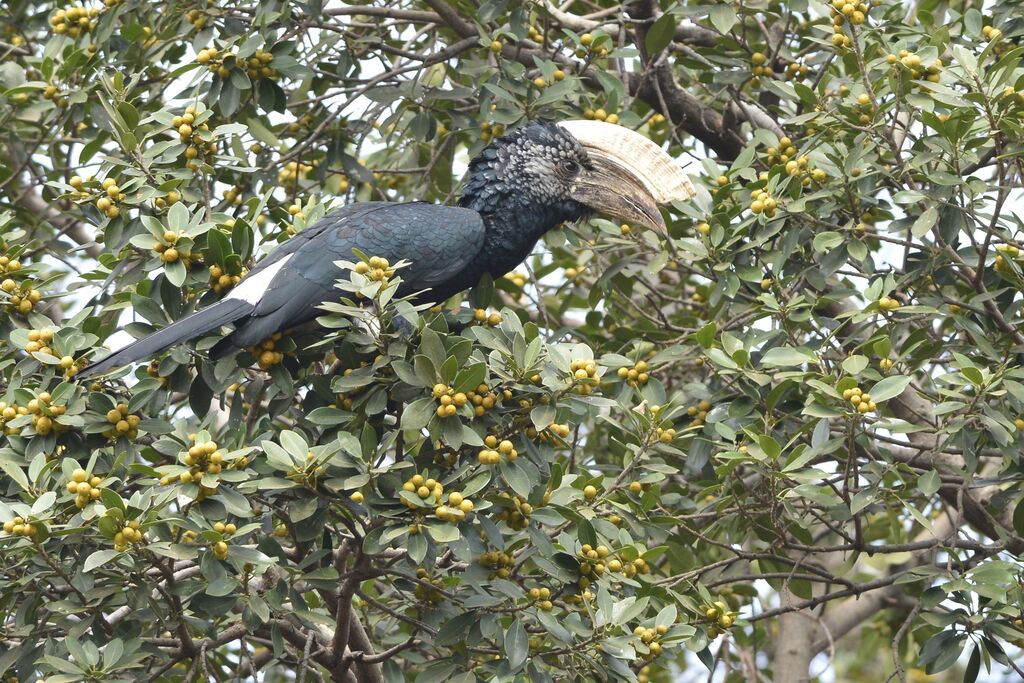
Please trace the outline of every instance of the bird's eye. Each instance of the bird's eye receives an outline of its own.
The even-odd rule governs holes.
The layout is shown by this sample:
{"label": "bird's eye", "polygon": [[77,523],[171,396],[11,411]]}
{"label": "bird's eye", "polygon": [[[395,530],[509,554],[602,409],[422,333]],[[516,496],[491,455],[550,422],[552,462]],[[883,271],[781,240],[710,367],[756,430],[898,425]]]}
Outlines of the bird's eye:
{"label": "bird's eye", "polygon": [[575,175],[579,170],[580,166],[575,160],[569,159],[564,159],[559,162],[559,169],[567,175]]}

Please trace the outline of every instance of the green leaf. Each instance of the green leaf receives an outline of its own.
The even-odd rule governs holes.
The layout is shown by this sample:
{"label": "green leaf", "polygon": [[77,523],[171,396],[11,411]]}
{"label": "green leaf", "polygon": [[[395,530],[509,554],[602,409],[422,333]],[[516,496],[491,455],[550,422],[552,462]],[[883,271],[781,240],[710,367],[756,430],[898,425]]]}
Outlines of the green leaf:
{"label": "green leaf", "polygon": [[660,52],[669,45],[673,37],[675,31],[676,23],[675,17],[670,13],[666,13],[657,19],[651,26],[645,38],[645,45],[648,55],[653,56]]}
{"label": "green leaf", "polygon": [[875,384],[870,393],[873,401],[880,402],[899,396],[907,387],[910,383],[912,378],[908,376],[897,375],[884,378]]}
{"label": "green leaf", "polygon": [[82,567],[82,571],[86,573],[90,572],[94,569],[105,564],[121,553],[112,549],[106,549],[93,552],[87,557],[83,563]]}
{"label": "green leaf", "polygon": [[934,470],[930,470],[918,477],[917,488],[926,496],[930,496],[937,492],[941,484],[940,474]]}
{"label": "green leaf", "polygon": [[698,332],[694,334],[694,340],[704,348],[707,349],[713,345],[717,331],[717,325],[713,322],[709,322],[702,327]]}
{"label": "green leaf", "polygon": [[765,366],[776,367],[781,367],[801,365],[809,363],[817,363],[817,358],[812,350],[802,347],[797,348],[789,347],[775,347],[768,350],[763,356],[760,363]]}
{"label": "green leaf", "polygon": [[[180,233],[186,231],[190,218],[189,211],[182,201],[172,205],[167,214],[167,226],[169,229]],[[158,236],[162,237],[162,233]]]}
{"label": "green leaf", "polygon": [[453,386],[456,392],[467,392],[472,390],[481,384],[486,376],[487,371],[487,367],[485,363],[476,363],[459,371]]}
{"label": "green leaf", "polygon": [[843,361],[842,366],[844,372],[854,376],[858,375],[868,366],[869,360],[866,356],[859,355],[855,355],[847,358]]}
{"label": "green leaf", "polygon": [[581,544],[584,545],[596,546],[598,542],[596,533],[593,525],[588,519],[581,519],[577,526],[577,537]]}
{"label": "green leaf", "polygon": [[1024,536],[1024,499],[1020,499],[1014,509],[1012,520],[1015,531],[1019,535]]}
{"label": "green leaf", "polygon": [[911,228],[911,232],[915,237],[920,238],[929,232],[935,224],[938,218],[938,210],[933,206],[929,206],[914,222]]}
{"label": "green leaf", "polygon": [[402,430],[413,430],[418,431],[427,425],[436,412],[438,404],[432,397],[426,397],[417,400],[406,406],[402,412],[401,423]]}
{"label": "green leaf", "polygon": [[31,514],[33,517],[40,518],[45,516],[49,512],[57,497],[56,493],[52,491],[47,491],[38,497],[34,502],[31,508]]}
{"label": "green leaf", "polygon": [[280,443],[297,462],[301,462],[305,461],[309,448],[306,441],[303,436],[296,432],[291,430],[283,430],[280,434]]}
{"label": "green leaf", "polygon": [[187,275],[187,271],[181,259],[164,264],[164,270],[169,282],[176,287],[181,287],[184,283]]}
{"label": "green leaf", "polygon": [[439,543],[450,543],[458,540],[461,535],[457,526],[449,524],[433,524],[426,526],[432,538]]}
{"label": "green leaf", "polygon": [[470,611],[457,615],[445,623],[439,630],[434,639],[435,645],[447,646],[459,643],[465,640],[466,634],[472,626],[479,621],[479,616],[474,612]]}
{"label": "green leaf", "polygon": [[825,252],[833,249],[843,243],[844,239],[840,233],[832,231],[826,231],[816,234],[813,241],[813,247],[816,252]]}
{"label": "green leaf", "polygon": [[976,643],[973,648],[964,672],[963,683],[975,683],[980,672],[981,658],[981,647]]}
{"label": "green leaf", "polygon": [[738,20],[737,15],[730,4],[722,3],[716,3],[711,8],[709,16],[711,23],[721,34],[725,35],[729,33]]}
{"label": "green leaf", "polygon": [[510,668],[515,672],[525,663],[529,649],[528,635],[524,627],[518,619],[514,619],[512,623],[506,631],[504,639],[504,650],[508,659]]}

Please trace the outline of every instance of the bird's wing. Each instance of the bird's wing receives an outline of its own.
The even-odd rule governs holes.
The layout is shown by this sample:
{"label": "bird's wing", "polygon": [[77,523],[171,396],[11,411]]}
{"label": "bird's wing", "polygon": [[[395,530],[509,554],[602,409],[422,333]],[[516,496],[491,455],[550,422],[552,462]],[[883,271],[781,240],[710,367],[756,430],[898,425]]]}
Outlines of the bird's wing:
{"label": "bird's wing", "polygon": [[[352,249],[358,249],[366,255],[383,257],[393,263],[405,259],[412,264],[400,272],[404,291],[427,290],[448,283],[478,256],[483,244],[485,232],[483,221],[477,212],[462,208],[415,202],[410,203],[375,203],[356,211],[342,209],[329,214],[292,240],[303,238],[301,243],[281,254],[275,251],[268,266],[254,268],[229,296],[252,302],[256,306],[250,318],[239,322],[236,331],[212,352],[216,357],[233,348],[243,348],[256,344],[275,332],[307,321],[323,313],[316,307],[323,302],[340,298],[334,283],[343,275],[334,262],[340,260],[356,260]],[[472,287],[476,282],[466,282],[463,287]]]}

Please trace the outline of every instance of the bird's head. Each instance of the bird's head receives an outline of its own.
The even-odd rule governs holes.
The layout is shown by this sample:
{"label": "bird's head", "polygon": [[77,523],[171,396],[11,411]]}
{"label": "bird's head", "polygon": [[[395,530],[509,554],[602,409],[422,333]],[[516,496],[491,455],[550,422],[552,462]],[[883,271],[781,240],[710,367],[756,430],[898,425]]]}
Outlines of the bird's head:
{"label": "bird's head", "polygon": [[511,198],[526,208],[554,207],[565,219],[596,213],[627,223],[646,225],[664,232],[665,224],[658,207],[671,201],[689,199],[694,195],[693,185],[673,159],[651,140],[625,127],[597,121],[574,120],[558,123],[531,123],[493,142],[472,161],[462,204],[480,210],[508,210],[507,200]]}

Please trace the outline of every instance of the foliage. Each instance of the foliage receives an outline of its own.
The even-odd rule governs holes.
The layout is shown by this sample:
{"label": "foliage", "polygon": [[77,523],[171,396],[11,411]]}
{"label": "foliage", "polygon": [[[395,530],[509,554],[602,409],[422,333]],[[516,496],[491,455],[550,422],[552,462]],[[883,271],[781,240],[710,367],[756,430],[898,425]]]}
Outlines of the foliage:
{"label": "foliage", "polygon": [[[893,2],[608,3],[408,2],[367,5],[180,0],[161,8],[136,0],[70,5],[10,0],[0,16],[0,308],[0,522],[0,668],[13,681],[185,680],[264,676],[264,680],[705,680],[709,666],[726,680],[798,681],[830,668],[838,680],[922,680],[924,672],[1016,670],[1022,637],[1024,339],[1022,225],[1017,213],[1024,89],[1019,3]],[[370,199],[452,201],[467,158],[523,120],[583,117],[634,127],[693,165],[702,194],[670,211],[671,240],[598,218],[551,233],[521,271],[475,288],[470,302],[425,310],[394,296],[403,268],[354,253],[318,330],[297,330],[215,364],[204,358],[213,336],[107,380],[77,382],[74,375],[115,331],[138,336],[224,296],[255,260],[342,202]]]}

